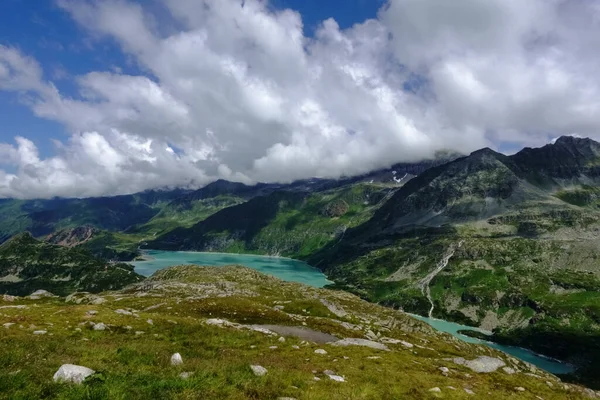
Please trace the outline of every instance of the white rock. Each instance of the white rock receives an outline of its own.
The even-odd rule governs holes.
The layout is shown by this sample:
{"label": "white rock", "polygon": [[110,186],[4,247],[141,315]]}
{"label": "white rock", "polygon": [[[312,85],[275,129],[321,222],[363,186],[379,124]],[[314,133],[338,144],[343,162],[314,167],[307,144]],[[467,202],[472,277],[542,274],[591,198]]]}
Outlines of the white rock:
{"label": "white rock", "polygon": [[284,342],[286,341],[285,337],[280,337],[278,340],[278,341],[283,343]]}
{"label": "white rock", "polygon": [[86,312],[86,314],[91,316],[96,315],[97,315],[98,311],[92,310],[90,310]]}
{"label": "white rock", "polygon": [[323,349],[317,349],[313,352],[316,354],[320,354],[323,355],[328,354],[326,353],[328,352]]}
{"label": "white rock", "polygon": [[222,319],[214,318],[213,319],[209,319],[205,321],[205,324],[210,325],[227,325],[230,323],[227,321]]}
{"label": "white rock", "polygon": [[278,348],[278,346],[270,346],[269,349],[274,350]]}
{"label": "white rock", "polygon": [[300,347],[296,345],[295,345],[290,346],[294,349],[298,350],[299,348],[300,350]]}
{"label": "white rock", "polygon": [[152,319],[148,319],[146,322],[151,325],[153,325],[153,320]]}
{"label": "white rock", "polygon": [[34,292],[29,296],[32,299],[39,299],[45,297],[56,297],[55,295],[45,290],[38,290]]}
{"label": "white rock", "polygon": [[337,375],[333,375],[333,374],[331,375],[326,375],[332,380],[338,382],[345,382],[345,381],[344,377]]}
{"label": "white rock", "polygon": [[3,327],[8,329],[9,328],[13,325],[15,325],[15,323],[5,323],[4,322]]}
{"label": "white rock", "polygon": [[275,335],[275,333],[270,330],[259,326],[255,326],[249,325],[250,326],[244,325],[240,326],[254,331],[269,335]]}
{"label": "white rock", "polygon": [[474,395],[475,393],[471,390],[467,388],[464,388],[464,390],[467,394]]}
{"label": "white rock", "polygon": [[47,334],[47,331],[45,330],[37,330],[32,332],[34,333],[32,334],[37,335],[43,335]]}
{"label": "white rock", "polygon": [[384,337],[383,337],[379,340],[383,343],[392,344],[398,344],[404,341],[401,340],[392,338]]}
{"label": "white rock", "polygon": [[191,372],[183,372],[179,374],[179,376],[180,378],[185,380],[189,378],[192,374]]}
{"label": "white rock", "polygon": [[142,335],[146,332],[142,331],[136,331],[135,333],[136,337],[138,335]]}
{"label": "white rock", "polygon": [[90,299],[90,303],[89,304],[95,305],[99,305],[105,303],[106,301],[107,300],[99,296],[95,296]]}
{"label": "white rock", "polygon": [[69,295],[65,298],[65,302],[69,303],[72,302],[78,304],[90,304],[97,305],[105,303],[107,300],[97,295],[92,294],[84,292],[78,292]]}
{"label": "white rock", "polygon": [[15,298],[17,297],[9,295],[5,294],[4,296],[3,294],[3,301],[9,302],[13,302],[17,299]]}
{"label": "white rock", "polygon": [[320,381],[321,379],[320,378],[315,376],[315,377],[312,378],[316,381]]}
{"label": "white rock", "polygon": [[54,374],[53,379],[56,382],[68,382],[77,384],[81,384],[84,380],[84,379],[93,374],[95,371],[87,367],[70,364],[65,364],[60,367],[58,371]]}
{"label": "white rock", "polygon": [[510,375],[514,374],[516,373],[515,369],[508,367],[503,367],[502,370],[506,373]]}
{"label": "white rock", "polygon": [[174,353],[171,357],[170,361],[172,366],[176,366],[184,364],[181,356],[179,353]]}
{"label": "white rock", "polygon": [[289,397],[278,397],[277,400],[297,400],[297,399]]}
{"label": "white rock", "polygon": [[129,311],[122,309],[119,309],[115,310],[115,313],[122,315],[132,315],[133,313]]}
{"label": "white rock", "polygon": [[441,389],[438,387],[434,387],[430,389],[429,388],[429,392],[441,392]]}
{"label": "white rock", "polygon": [[368,347],[374,349],[386,351],[390,351],[388,347],[384,344],[369,340],[357,338],[347,338],[329,343],[334,346],[359,346]]}
{"label": "white rock", "polygon": [[102,322],[94,325],[93,326],[93,330],[98,331],[104,331],[106,329],[106,325]]}
{"label": "white rock", "polygon": [[515,387],[516,392],[517,391],[524,392],[526,389],[522,387]]}
{"label": "white rock", "polygon": [[446,367],[441,367],[437,368],[443,373],[441,374],[447,375],[451,371]]}
{"label": "white rock", "polygon": [[264,376],[268,372],[267,369],[259,365],[251,365],[250,367],[255,375],[258,376]]}

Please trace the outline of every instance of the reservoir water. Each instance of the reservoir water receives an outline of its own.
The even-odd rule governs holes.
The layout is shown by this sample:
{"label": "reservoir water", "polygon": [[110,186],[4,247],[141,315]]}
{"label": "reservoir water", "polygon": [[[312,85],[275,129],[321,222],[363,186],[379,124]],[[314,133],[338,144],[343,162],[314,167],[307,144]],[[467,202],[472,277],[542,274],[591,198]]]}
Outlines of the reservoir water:
{"label": "reservoir water", "polygon": [[486,345],[511,355],[514,357],[530,363],[539,368],[554,374],[566,374],[574,371],[571,365],[543,356],[523,348],[503,345],[460,334],[459,331],[470,330],[485,333],[490,333],[480,329],[447,321],[410,314],[413,317],[427,323],[439,331],[448,333],[466,342]]}
{"label": "reservoir water", "polygon": [[183,265],[217,266],[234,265],[242,265],[286,281],[297,282],[316,287],[322,287],[330,283],[322,272],[304,262],[287,258],[252,255],[227,254],[221,253],[179,252],[150,250],[143,253],[149,260],[131,262],[135,267],[136,272],[145,276],[150,276],[156,271],[170,266]]}
{"label": "reservoir water", "polygon": [[[178,252],[150,250],[143,253],[149,260],[132,262],[130,263],[135,266],[135,271],[144,276],[149,276],[156,271],[170,266],[183,265],[219,266],[232,265],[242,265],[266,274],[274,276],[283,280],[297,282],[316,287],[322,287],[331,282],[317,269],[303,262],[287,258],[252,255],[243,255],[218,253]],[[411,315],[416,318],[427,323],[437,330],[448,333],[466,342],[486,345],[504,352],[554,374],[564,374],[574,371],[571,366],[537,354],[522,348],[501,345],[460,334],[458,330],[473,330],[484,332],[475,328],[450,322],[416,315]]]}

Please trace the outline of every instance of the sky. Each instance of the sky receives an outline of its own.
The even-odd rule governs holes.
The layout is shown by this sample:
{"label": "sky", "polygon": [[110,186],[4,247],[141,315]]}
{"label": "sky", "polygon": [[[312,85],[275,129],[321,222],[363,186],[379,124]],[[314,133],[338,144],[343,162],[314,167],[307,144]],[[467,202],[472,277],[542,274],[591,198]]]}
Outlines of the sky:
{"label": "sky", "polygon": [[540,146],[561,135],[579,135],[600,139],[600,76],[597,72],[600,55],[600,4],[588,0],[218,0],[5,0],[0,2],[0,198],[87,197],[131,193],[155,188],[200,187],[219,178],[242,182],[286,182],[309,177],[330,178],[358,174],[397,163],[433,158],[439,150],[453,150],[466,154],[484,146],[511,153],[525,146]]}

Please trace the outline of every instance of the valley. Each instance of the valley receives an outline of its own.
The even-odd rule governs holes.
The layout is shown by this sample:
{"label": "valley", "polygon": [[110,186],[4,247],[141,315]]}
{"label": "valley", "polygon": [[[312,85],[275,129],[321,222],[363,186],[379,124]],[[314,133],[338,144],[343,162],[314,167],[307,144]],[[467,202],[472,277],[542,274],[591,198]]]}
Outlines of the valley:
{"label": "valley", "polygon": [[[221,180],[196,191],[142,193],[121,198],[122,204],[114,199],[76,200],[85,206],[73,207],[75,200],[31,201],[4,200],[0,205],[8,217],[0,226],[5,238],[18,229],[28,230],[40,239],[88,251],[101,259],[130,261],[140,256],[142,250],[191,251],[282,256],[302,260],[322,271],[332,283],[327,288],[350,292],[368,301],[402,311],[451,321],[493,332],[492,339],[497,343],[524,347],[575,366],[577,371],[566,378],[598,389],[600,351],[600,144],[588,139],[564,137],[540,149],[525,149],[509,157],[486,148],[465,156],[411,165],[403,164],[364,176],[334,180],[315,179],[287,184],[259,184],[253,187]],[[119,212],[129,214],[124,221],[117,223]],[[36,207],[55,208],[31,212]]]}

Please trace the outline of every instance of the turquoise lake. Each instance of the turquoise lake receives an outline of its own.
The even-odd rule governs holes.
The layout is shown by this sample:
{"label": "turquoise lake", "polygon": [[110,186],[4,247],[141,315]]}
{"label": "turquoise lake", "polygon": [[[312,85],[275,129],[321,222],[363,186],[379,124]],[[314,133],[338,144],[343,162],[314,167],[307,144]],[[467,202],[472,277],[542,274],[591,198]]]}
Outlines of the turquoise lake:
{"label": "turquoise lake", "polygon": [[[135,267],[135,271],[144,276],[150,276],[156,271],[170,266],[181,265],[222,266],[235,264],[245,266],[266,274],[271,275],[286,281],[298,282],[315,287],[322,287],[331,282],[317,269],[301,261],[286,258],[251,255],[226,254],[220,253],[177,252],[149,250],[143,253],[150,260],[131,262]],[[459,334],[458,330],[475,330],[484,332],[475,328],[441,320],[414,315],[411,316],[427,323],[437,330],[448,333],[466,342],[486,345],[504,352],[554,374],[565,374],[573,371],[572,366],[539,355],[523,348],[502,345]]]}
{"label": "turquoise lake", "polygon": [[530,363],[539,368],[554,374],[564,374],[573,372],[573,367],[567,364],[543,356],[526,349],[518,347],[501,345],[496,343],[482,340],[461,334],[457,331],[464,330],[470,330],[485,333],[485,331],[475,328],[447,321],[410,314],[413,317],[427,323],[437,330],[448,333],[466,342],[486,345],[511,355],[514,357]]}
{"label": "turquoise lake", "polygon": [[301,261],[286,258],[251,255],[245,255],[218,253],[179,252],[149,250],[143,253],[151,260],[131,262],[135,267],[136,272],[145,276],[150,276],[156,271],[170,266],[181,265],[221,266],[230,265],[242,265],[286,281],[297,282],[316,287],[322,287],[332,282],[328,281],[323,273],[317,269]]}

